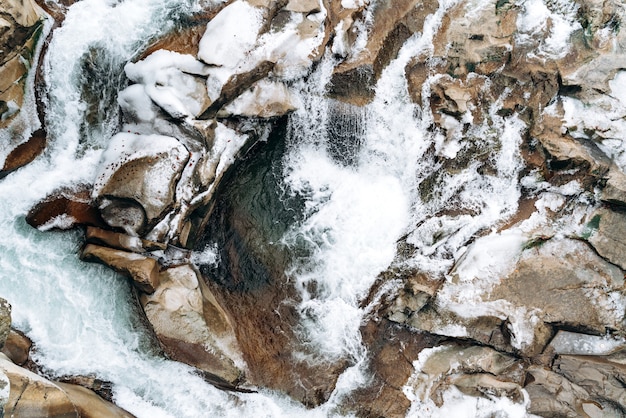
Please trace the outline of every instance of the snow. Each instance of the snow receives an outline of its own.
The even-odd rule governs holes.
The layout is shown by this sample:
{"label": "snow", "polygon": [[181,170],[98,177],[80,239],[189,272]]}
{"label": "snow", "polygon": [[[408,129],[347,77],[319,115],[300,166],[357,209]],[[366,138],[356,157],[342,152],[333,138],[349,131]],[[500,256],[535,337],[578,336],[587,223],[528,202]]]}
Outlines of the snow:
{"label": "snow", "polygon": [[190,55],[164,50],[158,50],[137,63],[128,63],[125,67],[126,74],[129,79],[143,86],[143,93],[137,85],[129,87],[120,94],[119,103],[127,113],[135,114],[139,120],[144,121],[154,117],[151,110],[152,105],[147,102],[146,96],[172,116],[176,118],[183,118],[197,115],[203,110],[206,94],[204,82],[193,75],[206,76],[210,68]]}
{"label": "snow", "polygon": [[254,47],[263,25],[263,18],[261,9],[255,7],[244,1],[239,0],[232,3],[220,11],[207,25],[206,31],[200,41],[199,46],[198,58],[208,64],[233,68],[237,66]]}

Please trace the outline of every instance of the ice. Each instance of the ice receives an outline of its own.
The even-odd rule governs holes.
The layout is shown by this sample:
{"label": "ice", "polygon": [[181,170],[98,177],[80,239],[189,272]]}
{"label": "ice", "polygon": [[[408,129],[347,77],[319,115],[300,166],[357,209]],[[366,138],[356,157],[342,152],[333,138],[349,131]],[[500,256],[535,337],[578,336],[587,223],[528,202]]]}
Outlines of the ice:
{"label": "ice", "polygon": [[550,343],[550,345],[558,355],[608,355],[615,351],[626,347],[626,340],[623,338],[607,336],[598,336],[576,333],[567,331],[559,330]]}

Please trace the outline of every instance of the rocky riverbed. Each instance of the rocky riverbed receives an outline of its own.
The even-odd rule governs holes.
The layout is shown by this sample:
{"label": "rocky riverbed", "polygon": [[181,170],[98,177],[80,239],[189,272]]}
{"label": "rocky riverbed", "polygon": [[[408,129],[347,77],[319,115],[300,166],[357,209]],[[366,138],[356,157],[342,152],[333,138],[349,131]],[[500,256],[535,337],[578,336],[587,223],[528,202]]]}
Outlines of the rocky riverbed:
{"label": "rocky riverbed", "polygon": [[[107,47],[95,42],[80,63],[86,81],[80,94],[81,138],[97,135],[102,141],[75,153],[99,152],[93,176],[53,190],[21,217],[38,230],[83,230],[80,259],[104,264],[130,280],[135,302],[161,356],[193,366],[209,384],[236,394],[272,390],[325,416],[446,416],[459,407],[471,415],[599,417],[626,415],[626,287],[626,157],[624,145],[626,96],[624,5],[617,1],[374,1],[238,0],[202,3],[168,29],[145,41],[120,65],[107,61]],[[44,37],[54,38],[71,6],[54,6],[54,17],[30,1],[7,1],[2,4],[0,105],[5,183],[13,181],[12,174],[46,151],[46,107],[58,99],[49,96],[54,61],[45,61]],[[98,376],[71,378],[80,386],[44,379],[61,377],[29,358],[27,336],[10,327],[10,308],[4,303],[0,334],[4,343],[2,399],[5,413],[45,416],[131,416],[111,403]]]}

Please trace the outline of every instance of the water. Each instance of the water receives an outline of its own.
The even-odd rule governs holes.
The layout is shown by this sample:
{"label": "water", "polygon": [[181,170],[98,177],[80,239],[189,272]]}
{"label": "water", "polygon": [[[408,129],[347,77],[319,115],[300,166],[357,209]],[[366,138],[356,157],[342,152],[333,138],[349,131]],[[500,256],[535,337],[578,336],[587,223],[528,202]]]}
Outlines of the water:
{"label": "water", "polygon": [[[438,275],[447,271],[464,243],[479,231],[492,227],[515,211],[520,191],[516,181],[521,165],[517,149],[524,126],[515,116],[499,117],[494,106],[486,123],[473,127],[471,133],[487,151],[494,173],[482,176],[475,166],[436,177],[440,167],[433,149],[450,153],[439,134],[426,130],[431,121],[427,111],[410,101],[403,69],[412,57],[432,54],[432,38],[445,12],[457,2],[441,1],[440,9],[426,20],[423,31],[407,41],[396,58],[382,74],[372,103],[360,109],[323,98],[336,61],[326,55],[308,80],[293,82],[304,106],[289,117],[281,180],[283,194],[301,203],[300,212],[276,239],[295,256],[285,272],[299,291],[300,337],[315,354],[313,361],[327,362],[347,358],[351,366],[341,375],[328,403],[310,411],[283,395],[266,390],[251,394],[231,394],[216,389],[194,374],[190,367],[163,359],[138,316],[129,282],[104,267],[80,262],[77,256],[81,239],[80,233],[39,232],[27,226],[23,217],[31,206],[57,188],[92,182],[104,146],[113,134],[118,121],[116,93],[126,85],[122,66],[155,37],[175,26],[177,20],[201,9],[200,3],[171,0],[128,0],[124,1],[84,0],[71,6],[62,28],[55,31],[44,66],[48,85],[47,124],[51,142],[44,156],[0,181],[0,295],[13,304],[14,324],[35,341],[34,359],[52,376],[94,374],[113,383],[115,402],[139,417],[258,416],[332,416],[343,398],[368,381],[365,366],[368,354],[359,330],[365,312],[359,305],[379,275],[395,260],[397,243],[403,236],[416,251],[403,263]],[[457,194],[474,215],[440,215]],[[216,249],[210,246],[196,259],[214,265]],[[472,402],[450,393],[450,408],[465,407]],[[434,196],[422,190],[429,180],[436,179],[439,190]],[[555,34],[542,53],[552,50],[561,38]],[[503,402],[495,404],[521,415],[519,408]],[[413,413],[430,407],[414,401]],[[535,27],[527,24],[530,37]]]}

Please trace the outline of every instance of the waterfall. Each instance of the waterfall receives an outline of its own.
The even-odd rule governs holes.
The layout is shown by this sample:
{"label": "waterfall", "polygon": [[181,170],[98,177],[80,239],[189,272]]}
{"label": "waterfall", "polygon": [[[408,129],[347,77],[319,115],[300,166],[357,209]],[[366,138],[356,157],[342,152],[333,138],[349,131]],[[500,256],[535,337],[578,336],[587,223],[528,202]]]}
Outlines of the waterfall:
{"label": "waterfall", "polygon": [[[517,212],[521,192],[520,180],[524,167],[520,147],[529,128],[520,113],[499,111],[511,91],[507,89],[490,103],[479,119],[466,112],[460,120],[442,111],[441,129],[434,128],[432,103],[437,93],[430,88],[446,75],[429,73],[424,79],[420,104],[410,95],[406,71],[416,57],[436,66],[435,39],[447,13],[459,4],[460,0],[440,0],[437,9],[426,17],[422,29],[408,36],[374,83],[372,100],[361,107],[330,97],[333,73],[340,64],[338,38],[304,78],[293,75],[288,84],[300,106],[287,116],[281,156],[278,185],[285,201],[297,201],[302,212],[289,221],[277,243],[291,256],[284,275],[297,294],[288,303],[296,307],[299,322],[295,332],[304,349],[293,354],[298,360],[321,367],[333,363],[346,362],[328,401],[309,409],[285,394],[261,387],[251,393],[227,392],[208,384],[194,368],[165,358],[144,321],[129,280],[100,265],[85,263],[77,258],[84,238],[80,232],[42,232],[27,225],[23,215],[44,197],[61,188],[76,189],[93,181],[105,147],[121,124],[117,96],[129,84],[123,68],[154,40],[180,25],[181,21],[206,7],[209,2],[186,0],[83,0],[70,6],[62,26],[53,31],[43,67],[46,84],[45,120],[49,143],[44,155],[0,181],[0,295],[13,305],[13,324],[35,342],[33,358],[52,379],[70,375],[94,375],[113,384],[113,402],[139,417],[261,416],[268,417],[321,417],[346,415],[342,402],[370,381],[370,354],[361,332],[379,295],[368,301],[372,288],[389,268],[413,269],[443,280],[463,255],[476,255],[467,247],[475,240],[494,231]],[[519,3],[517,43],[524,45],[539,34],[538,20],[551,18],[551,32],[536,54],[542,57],[561,54],[563,45],[579,24],[574,22],[577,8],[563,0],[548,3],[537,0]],[[405,387],[405,396],[412,402],[408,416],[467,416],[468,411],[479,410],[485,416],[526,416],[527,396],[518,404],[505,397],[476,398],[446,391],[443,407],[424,401]],[[206,236],[204,250],[190,252],[190,260],[202,269],[218,268],[220,248]],[[356,24],[355,51],[364,49],[375,4],[373,0],[363,19]],[[510,237],[502,253],[515,253],[522,244],[521,233]],[[416,371],[437,348],[426,349],[415,364]],[[621,145],[607,141],[602,146],[621,156]],[[493,2],[474,0],[475,10],[493,6]],[[565,101],[569,119],[576,119],[573,102]],[[536,4],[541,6],[541,16],[535,16]],[[493,240],[494,249],[504,241]],[[212,6],[223,2],[210,0]]]}

